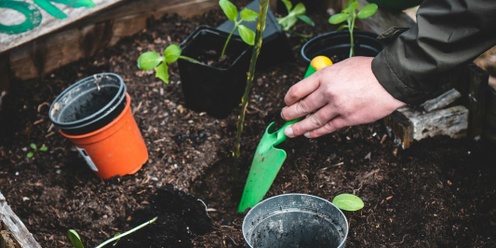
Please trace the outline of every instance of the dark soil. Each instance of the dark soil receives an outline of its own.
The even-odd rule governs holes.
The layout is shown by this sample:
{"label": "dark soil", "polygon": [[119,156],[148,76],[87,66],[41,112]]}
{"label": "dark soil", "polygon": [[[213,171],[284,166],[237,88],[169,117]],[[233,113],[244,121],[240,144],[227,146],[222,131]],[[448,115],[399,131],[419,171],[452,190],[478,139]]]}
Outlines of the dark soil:
{"label": "dark soil", "polygon": [[[93,57],[65,66],[41,79],[14,82],[9,93],[4,99],[0,113],[0,188],[10,205],[42,247],[71,247],[66,235],[68,228],[77,230],[87,247],[92,247],[158,215],[158,221],[117,243],[121,247],[244,247],[241,226],[244,215],[235,212],[254,151],[263,132],[270,122],[283,123],[279,116],[285,92],[302,77],[307,65],[297,56],[304,38],[290,36],[296,60],[257,71],[243,134],[239,171],[234,170],[232,157],[238,109],[225,119],[218,119],[185,108],[177,66],[172,65],[169,85],[162,83],[150,72],[138,71],[135,62],[141,52],[149,50],[160,51],[172,42],[179,43],[200,24],[216,26],[224,21],[218,9],[191,20],[169,15],[158,21],[151,21],[148,28]],[[348,128],[317,139],[297,138],[285,141],[282,145],[289,155],[267,196],[293,192],[312,194],[330,200],[339,193],[354,193],[364,200],[365,208],[356,212],[345,212],[351,226],[346,247],[496,247],[496,161],[489,148],[495,147],[479,140],[437,137],[416,141],[408,150],[399,148],[382,121]],[[99,72],[113,72],[122,75],[132,99],[133,112],[149,150],[149,160],[137,174],[105,180],[99,178],[90,170],[69,140],[60,135],[49,121],[48,108],[57,95],[75,81]],[[324,13],[313,12],[311,16],[318,24],[314,29],[298,23],[297,31],[313,36],[331,30]],[[48,152],[37,152],[31,160],[26,157],[30,143],[49,146]],[[236,171],[239,175],[239,181],[233,180]]]}

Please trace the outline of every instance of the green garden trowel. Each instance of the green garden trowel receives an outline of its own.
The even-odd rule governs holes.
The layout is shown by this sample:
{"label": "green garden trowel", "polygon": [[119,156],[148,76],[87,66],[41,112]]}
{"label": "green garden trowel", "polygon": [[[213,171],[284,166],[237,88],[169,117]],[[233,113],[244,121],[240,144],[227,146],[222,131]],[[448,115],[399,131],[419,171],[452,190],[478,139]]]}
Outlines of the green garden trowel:
{"label": "green garden trowel", "polygon": [[[286,127],[300,120],[301,119],[296,119],[287,122],[279,129],[275,131],[275,122],[270,123],[262,137],[256,150],[250,169],[249,173],[238,209],[240,213],[244,212],[247,208],[251,208],[261,201],[268,191],[279,171],[287,156],[286,152],[282,149],[275,147],[287,139],[287,136],[283,133]],[[328,58],[324,56],[316,56],[311,62],[304,76],[305,78],[318,70],[332,64],[332,61]]]}

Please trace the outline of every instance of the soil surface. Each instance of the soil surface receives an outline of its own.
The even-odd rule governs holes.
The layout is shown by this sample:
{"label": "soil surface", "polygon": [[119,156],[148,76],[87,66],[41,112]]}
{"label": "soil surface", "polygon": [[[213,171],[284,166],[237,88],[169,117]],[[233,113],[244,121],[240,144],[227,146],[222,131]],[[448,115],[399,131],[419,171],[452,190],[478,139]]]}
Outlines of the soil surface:
{"label": "soil surface", "polygon": [[[235,169],[231,153],[234,146],[238,109],[225,119],[218,119],[189,110],[185,105],[177,66],[171,65],[171,83],[167,85],[155,78],[152,72],[138,71],[136,61],[140,53],[149,50],[160,51],[172,42],[179,43],[199,25],[219,26],[224,20],[219,10],[214,9],[199,17],[185,19],[175,16],[166,16],[160,21],[150,21],[148,28],[135,36],[127,38],[96,56],[65,66],[40,79],[14,82],[8,95],[4,97],[0,117],[0,189],[10,205],[42,247],[71,247],[66,234],[69,228],[77,230],[86,246],[93,247],[107,239],[158,216],[158,221],[116,243],[120,247],[245,247],[241,227],[244,215],[235,213],[253,155],[263,132],[270,122],[282,123],[280,113],[285,92],[302,77],[307,66],[298,55],[304,38],[290,34],[295,60],[257,70],[242,139],[239,170]],[[350,226],[346,247],[496,247],[496,161],[490,145],[478,139],[437,137],[417,141],[408,149],[400,148],[381,120],[375,123],[342,129],[330,135],[315,139],[297,138],[285,141],[281,146],[289,155],[266,197],[293,192],[312,194],[330,200],[339,193],[352,193],[361,197],[366,205],[361,211],[345,212]],[[48,108],[57,95],[75,81],[99,72],[113,72],[122,76],[132,99],[133,113],[149,150],[149,160],[136,174],[104,180],[97,177],[86,164],[71,142],[58,133],[48,119]],[[314,29],[299,23],[294,31],[312,36],[331,30],[325,11],[311,11],[311,17],[318,23]],[[36,151],[33,158],[27,158],[31,143],[48,146],[48,152]]]}

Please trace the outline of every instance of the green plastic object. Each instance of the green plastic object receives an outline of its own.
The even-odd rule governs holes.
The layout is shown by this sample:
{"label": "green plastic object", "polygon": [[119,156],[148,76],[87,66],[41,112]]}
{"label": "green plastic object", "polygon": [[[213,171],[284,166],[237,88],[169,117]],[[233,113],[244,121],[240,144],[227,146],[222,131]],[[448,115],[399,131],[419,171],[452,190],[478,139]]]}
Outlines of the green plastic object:
{"label": "green plastic object", "polygon": [[[254,206],[262,200],[271,186],[287,156],[286,152],[282,149],[275,147],[287,139],[287,136],[283,133],[286,127],[300,120],[301,118],[296,119],[286,122],[280,129],[276,130],[275,123],[271,122],[265,131],[257,147],[250,169],[238,209],[238,213],[243,213],[245,210]],[[333,63],[327,57],[324,63],[313,63],[317,56],[310,64],[305,74],[305,78],[321,68],[313,68],[312,64],[319,66],[329,65]]]}
{"label": "green plastic object", "polygon": [[255,153],[240,203],[238,208],[238,212],[242,213],[248,208],[252,207],[262,200],[278,173],[287,156],[286,152],[282,149],[274,147],[284,141],[287,137],[284,133],[284,129],[291,124],[299,120],[294,120],[285,123],[281,128],[274,132],[275,126],[274,122],[270,123],[260,141]]}

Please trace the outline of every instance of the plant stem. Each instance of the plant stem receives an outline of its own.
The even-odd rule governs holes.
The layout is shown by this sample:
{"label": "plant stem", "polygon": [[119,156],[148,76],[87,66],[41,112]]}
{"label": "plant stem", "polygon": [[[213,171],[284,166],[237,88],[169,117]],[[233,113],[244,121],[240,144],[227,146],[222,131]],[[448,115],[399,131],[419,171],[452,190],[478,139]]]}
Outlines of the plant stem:
{"label": "plant stem", "polygon": [[121,238],[138,230],[146,226],[155,222],[158,217],[154,217],[154,218],[132,229],[121,234],[117,235],[112,238],[109,239],[94,248],[101,248],[108,244]]}
{"label": "plant stem", "polygon": [[180,55],[179,58],[190,62],[197,63],[201,63],[200,61],[193,58],[192,58],[186,56]]}
{"label": "plant stem", "polygon": [[351,23],[349,23],[350,42],[350,48],[349,57],[353,57],[354,55],[354,30],[356,15],[355,11],[352,11],[351,16],[352,14]]}
{"label": "plant stem", "polygon": [[[263,32],[265,28],[266,18],[267,13],[269,4],[269,0],[261,0],[259,7],[259,16],[256,31],[255,42],[250,62],[249,70],[247,74],[247,81],[244,92],[242,98],[241,104],[241,108],[240,112],[238,116],[237,127],[237,131],[235,141],[235,148],[233,152],[233,157],[235,158],[234,165],[234,172],[237,174],[239,162],[240,152],[241,135],[243,131],[247,107],[249,102],[249,98],[256,67],[257,60],[261,49],[263,38]],[[235,179],[237,180],[237,175]]]}
{"label": "plant stem", "polygon": [[227,47],[228,44],[234,32],[235,31],[237,26],[236,23],[235,23],[233,28],[226,40],[226,42],[225,42],[221,53],[220,58],[223,58],[225,54]]}

